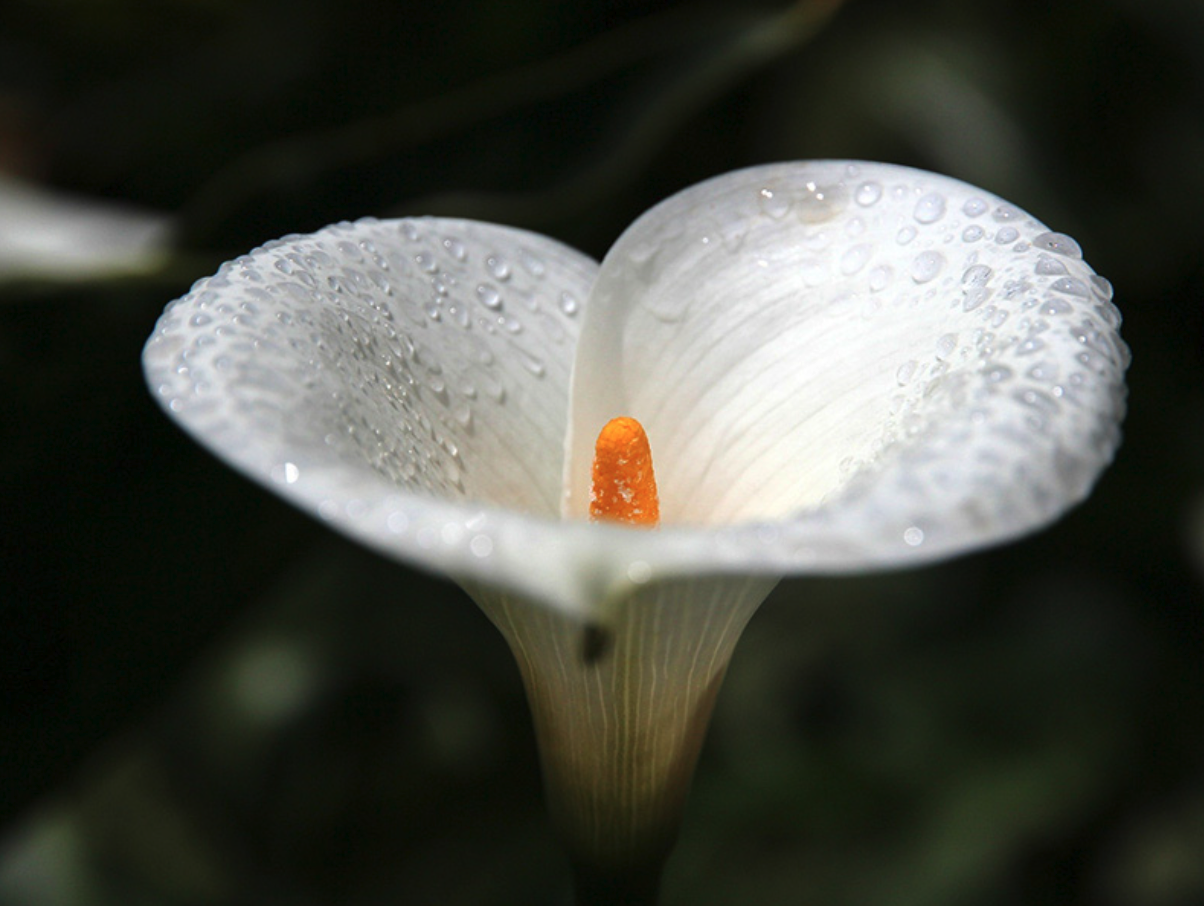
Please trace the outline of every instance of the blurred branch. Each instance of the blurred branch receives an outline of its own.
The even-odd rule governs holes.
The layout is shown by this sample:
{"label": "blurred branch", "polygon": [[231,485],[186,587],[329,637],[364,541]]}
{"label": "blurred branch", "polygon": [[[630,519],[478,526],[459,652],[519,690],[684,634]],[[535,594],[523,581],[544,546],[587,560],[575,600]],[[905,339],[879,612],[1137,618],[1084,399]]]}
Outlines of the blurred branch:
{"label": "blurred branch", "polygon": [[762,18],[737,33],[726,46],[687,71],[653,98],[618,143],[602,150],[588,166],[544,191],[520,193],[451,192],[432,194],[405,204],[408,210],[437,211],[454,210],[457,214],[485,219],[527,223],[539,219],[563,219],[584,212],[645,166],[676,131],[734,83],[804,44],[820,32],[846,0],[800,0],[782,11]]}
{"label": "blurred branch", "polygon": [[[180,212],[178,236],[185,245],[203,243],[227,216],[252,199],[302,183],[323,173],[364,163],[447,136],[504,113],[540,102],[562,97],[649,58],[732,34],[733,22],[726,16],[700,16],[696,8],[685,5],[618,28],[557,56],[480,80],[435,97],[406,105],[390,113],[327,130],[293,136],[259,147],[216,173]],[[603,162],[577,175],[552,191],[520,198],[474,196],[478,205],[526,208],[550,206],[554,210],[576,210],[634,164],[646,160],[665,138],[732,81],[787,52],[815,34],[845,0],[800,0],[781,12],[742,19],[726,47],[675,81],[651,103],[617,150],[602,156]]]}

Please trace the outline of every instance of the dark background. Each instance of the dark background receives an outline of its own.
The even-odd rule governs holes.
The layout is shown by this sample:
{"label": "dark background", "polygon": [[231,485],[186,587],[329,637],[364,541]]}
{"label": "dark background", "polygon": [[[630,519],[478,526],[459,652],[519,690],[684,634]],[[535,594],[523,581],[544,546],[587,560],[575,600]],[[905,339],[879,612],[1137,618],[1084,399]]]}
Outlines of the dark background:
{"label": "dark background", "polygon": [[452,213],[537,228],[599,256],[634,216],[674,190],[732,168],[772,160],[831,157],[887,160],[947,172],[1002,195],[1079,240],[1094,267],[1113,281],[1133,354],[1125,446],[1089,501],[1046,534],[915,573],[785,582],[750,625],[729,673],[666,887],[666,903],[1186,906],[1204,901],[1204,383],[1204,238],[1204,5],[1190,0],[850,1],[816,34],[752,61],[732,48],[781,4],[505,0],[388,3],[375,0],[18,0],[0,12],[0,169],[80,195],[133,202],[175,217],[178,253],[152,275],[88,282],[0,277],[0,902],[7,904],[548,904],[564,902],[569,877],[543,816],[534,746],[518,676],[500,638],[457,588],[358,549],[207,457],[155,408],[141,380],[139,351],[164,305],[224,259],[273,237],[367,214]]}

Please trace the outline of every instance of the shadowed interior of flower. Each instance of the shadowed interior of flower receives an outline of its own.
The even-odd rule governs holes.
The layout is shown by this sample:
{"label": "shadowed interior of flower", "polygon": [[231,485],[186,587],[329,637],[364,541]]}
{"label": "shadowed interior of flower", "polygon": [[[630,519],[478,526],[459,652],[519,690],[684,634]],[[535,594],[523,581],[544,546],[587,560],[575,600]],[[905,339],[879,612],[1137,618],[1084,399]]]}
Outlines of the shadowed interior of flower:
{"label": "shadowed interior of flower", "polygon": [[331,525],[389,556],[451,576],[468,590],[513,648],[531,699],[552,812],[583,874],[653,873],[671,844],[713,699],[744,623],[782,575],[866,571],[952,556],[1039,529],[1083,498],[1117,449],[1128,358],[1109,284],[1085,263],[1076,242],[991,194],[946,177],[886,164],[823,161],[768,165],[727,174],[685,190],[646,212],[620,238],[600,264],[546,237],[506,227],[451,219],[367,220],[279,240],[227,264],[168,308],[143,353],[148,380],[165,411],[223,459]]}

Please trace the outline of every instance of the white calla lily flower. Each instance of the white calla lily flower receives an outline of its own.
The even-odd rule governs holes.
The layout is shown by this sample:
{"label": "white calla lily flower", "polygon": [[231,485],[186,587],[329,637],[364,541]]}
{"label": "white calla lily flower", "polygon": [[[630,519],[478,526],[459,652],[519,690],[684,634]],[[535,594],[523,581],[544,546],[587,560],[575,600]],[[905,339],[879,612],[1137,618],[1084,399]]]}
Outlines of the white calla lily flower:
{"label": "white calla lily flower", "polygon": [[119,204],[94,200],[52,190],[0,173],[0,281],[50,279],[63,281],[101,278],[148,272],[161,265],[166,257],[171,225],[168,217]]}
{"label": "white calla lily flower", "polygon": [[[536,715],[552,803],[578,861],[604,865],[668,845],[709,708],[740,628],[781,575],[850,572],[928,562],[1013,538],[1044,526],[1083,498],[1118,446],[1127,358],[1109,285],[1085,263],[1075,242],[986,191],[934,174],[878,163],[808,162],[768,165],[731,173],[687,189],[650,210],[626,231],[600,265],[551,239],[511,228],[455,219],[363,220],[277,241],[229,263],[169,307],[144,351],[147,378],[161,404],[199,441],[246,474],[380,552],[458,579],[505,633],[522,665]],[[661,525],[655,532],[589,521],[590,468],[599,429],[617,414],[636,417],[650,438],[660,492]]]}

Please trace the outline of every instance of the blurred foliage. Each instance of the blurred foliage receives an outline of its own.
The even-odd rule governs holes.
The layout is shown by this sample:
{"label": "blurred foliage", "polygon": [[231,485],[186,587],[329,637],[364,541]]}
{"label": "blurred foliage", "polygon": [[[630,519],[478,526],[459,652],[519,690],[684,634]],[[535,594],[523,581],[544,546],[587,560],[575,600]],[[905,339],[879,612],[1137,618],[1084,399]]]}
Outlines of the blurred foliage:
{"label": "blurred foliage", "polygon": [[802,28],[773,3],[500,0],[384,4],[378,0],[17,0],[0,13],[0,170],[62,190],[172,214],[177,245],[162,271],[86,284],[0,276],[0,818],[0,902],[22,906],[564,902],[569,878],[543,818],[534,746],[518,676],[499,637],[456,589],[357,549],[223,468],[160,416],[141,382],[138,353],[163,305],[224,258],[272,237],[366,214],[451,213],[537,228],[599,256],[636,214],[679,187],[738,166],[783,158],[877,158],[939,170],[985,186],[1079,239],[1093,265],[1114,282],[1134,357],[1125,447],[1089,502],[1049,532],[1011,546],[917,573],[784,583],[753,622],[730,670],[666,888],[666,903],[1187,906],[1204,900],[1204,325],[1198,227],[1204,190],[1204,7],[1193,0],[1019,0],[1003,5],[941,0],[853,0]]}

